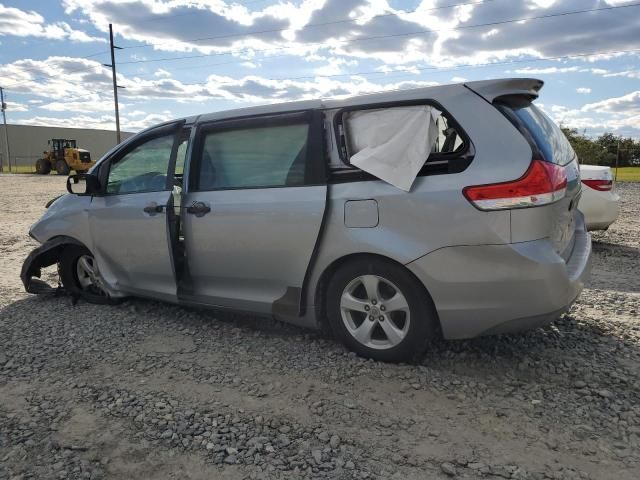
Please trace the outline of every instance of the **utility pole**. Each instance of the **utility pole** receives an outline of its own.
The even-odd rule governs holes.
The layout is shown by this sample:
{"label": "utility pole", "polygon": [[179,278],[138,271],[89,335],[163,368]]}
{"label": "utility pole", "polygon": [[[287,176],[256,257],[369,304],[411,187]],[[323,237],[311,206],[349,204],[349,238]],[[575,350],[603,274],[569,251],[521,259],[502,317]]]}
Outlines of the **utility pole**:
{"label": "utility pole", "polygon": [[[0,109],[2,113],[3,119],[4,128],[5,144],[5,151],[4,153],[6,156],[9,173],[11,171],[10,154],[9,140],[8,135],[8,131],[6,119],[6,104],[4,100],[4,92],[2,87],[0,87]],[[0,172],[4,171],[3,170],[3,161],[0,161]]]}
{"label": "utility pole", "polygon": [[618,140],[617,145],[616,158],[615,171],[614,178],[614,182],[617,182],[617,177],[619,165],[620,153],[620,140]]}
{"label": "utility pole", "polygon": [[114,45],[113,32],[112,24],[110,22],[109,26],[110,46],[111,60],[111,64],[103,64],[108,67],[111,67],[112,71],[113,90],[114,96],[115,114],[117,141],[118,145],[121,141],[120,125],[119,112],[118,97],[118,93],[117,89],[119,88],[117,84],[116,75],[115,49],[122,49]]}

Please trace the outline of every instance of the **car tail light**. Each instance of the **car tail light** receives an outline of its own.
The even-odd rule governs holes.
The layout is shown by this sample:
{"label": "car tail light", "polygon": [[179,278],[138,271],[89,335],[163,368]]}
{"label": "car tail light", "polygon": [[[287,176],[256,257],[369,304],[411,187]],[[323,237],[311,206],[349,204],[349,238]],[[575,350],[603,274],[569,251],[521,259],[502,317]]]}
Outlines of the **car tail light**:
{"label": "car tail light", "polygon": [[600,191],[608,191],[612,190],[613,186],[612,180],[600,179],[582,179],[582,183],[595,190]]}
{"label": "car tail light", "polygon": [[511,181],[486,185],[468,186],[463,189],[463,194],[473,205],[482,210],[494,210],[531,207],[549,204],[557,201],[565,196],[567,183],[566,173],[563,167],[540,160],[533,160],[528,169],[521,178]]}

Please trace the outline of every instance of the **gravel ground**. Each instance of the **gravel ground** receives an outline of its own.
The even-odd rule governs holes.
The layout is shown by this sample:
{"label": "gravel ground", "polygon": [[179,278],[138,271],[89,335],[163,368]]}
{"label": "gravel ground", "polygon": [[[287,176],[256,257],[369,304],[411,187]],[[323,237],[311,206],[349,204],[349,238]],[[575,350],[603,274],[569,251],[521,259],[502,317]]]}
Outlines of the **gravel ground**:
{"label": "gravel ground", "polygon": [[116,306],[73,305],[67,297],[40,297],[24,294],[18,276],[22,260],[35,244],[27,235],[29,225],[42,213],[45,201],[64,190],[64,178],[0,175],[0,479],[44,478],[229,479],[330,478],[415,479],[436,478],[593,479],[637,479],[640,468],[640,250],[640,184],[621,184],[622,216],[608,232],[594,234],[594,269],[592,281],[570,313],[551,326],[523,334],[435,344],[419,365],[390,365],[359,359],[325,336],[273,322],[243,318],[221,321],[212,314],[144,300],[132,300]]}

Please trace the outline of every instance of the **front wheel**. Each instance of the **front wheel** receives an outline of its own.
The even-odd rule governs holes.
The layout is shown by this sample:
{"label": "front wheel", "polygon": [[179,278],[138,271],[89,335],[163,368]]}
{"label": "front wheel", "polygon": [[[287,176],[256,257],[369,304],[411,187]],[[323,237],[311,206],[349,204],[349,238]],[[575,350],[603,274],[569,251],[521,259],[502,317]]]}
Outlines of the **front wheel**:
{"label": "front wheel", "polygon": [[110,304],[117,303],[117,299],[110,297],[105,288],[98,267],[96,260],[89,250],[79,245],[68,245],[62,253],[58,267],[60,276],[64,287],[70,294],[81,298],[91,303],[102,304]]}
{"label": "front wheel", "polygon": [[334,274],[329,283],[327,293],[327,314],[334,334],[353,351],[362,356],[384,361],[395,362],[412,360],[423,353],[429,341],[436,336],[438,323],[437,316],[432,300],[418,280],[403,267],[392,262],[373,258],[362,258],[344,265]]}
{"label": "front wheel", "polygon": [[36,173],[42,175],[49,174],[51,170],[51,164],[48,160],[42,159],[38,159],[35,165]]}
{"label": "front wheel", "polygon": [[59,175],[68,175],[70,171],[70,167],[69,166],[65,160],[58,160],[56,163],[56,170]]}

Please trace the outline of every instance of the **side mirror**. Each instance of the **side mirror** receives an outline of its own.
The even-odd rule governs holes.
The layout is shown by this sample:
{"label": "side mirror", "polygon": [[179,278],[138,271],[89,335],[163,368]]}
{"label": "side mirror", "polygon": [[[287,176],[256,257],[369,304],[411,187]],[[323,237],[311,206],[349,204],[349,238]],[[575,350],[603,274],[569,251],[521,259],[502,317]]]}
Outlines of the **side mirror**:
{"label": "side mirror", "polygon": [[90,174],[76,174],[68,176],[66,188],[69,193],[82,196],[87,195],[97,195],[100,191],[100,183],[97,176]]}

